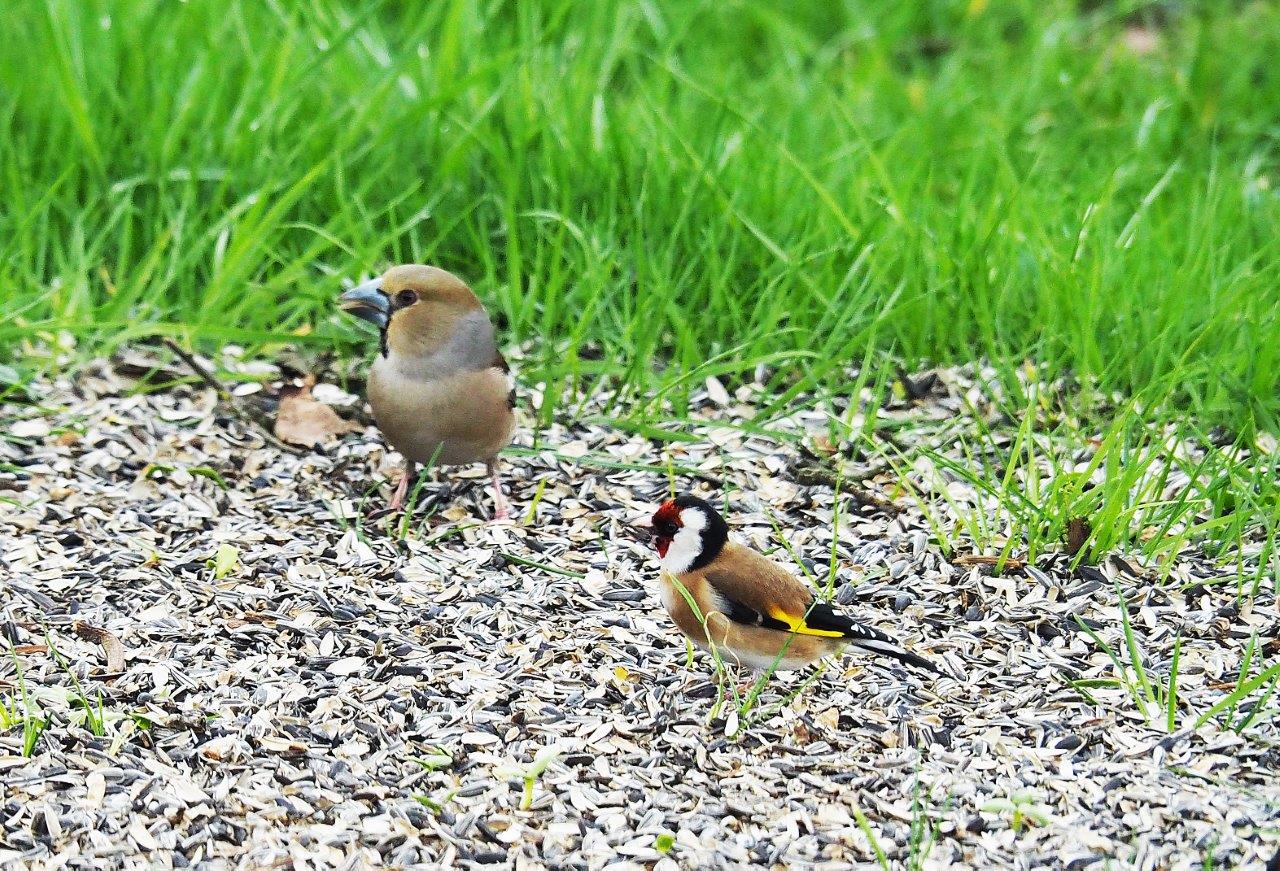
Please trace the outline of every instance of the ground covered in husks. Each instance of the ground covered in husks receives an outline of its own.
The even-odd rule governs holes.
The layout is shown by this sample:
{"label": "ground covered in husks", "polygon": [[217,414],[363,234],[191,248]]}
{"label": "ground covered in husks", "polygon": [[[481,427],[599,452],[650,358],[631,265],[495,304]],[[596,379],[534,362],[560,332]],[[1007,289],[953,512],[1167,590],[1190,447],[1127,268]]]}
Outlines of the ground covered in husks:
{"label": "ground covered in husks", "polygon": [[[1264,867],[1280,846],[1275,698],[1229,694],[1274,661],[1277,620],[1273,590],[1239,597],[1235,577],[1189,551],[1159,578],[1133,558],[1074,568],[1062,553],[993,567],[939,544],[937,518],[921,506],[982,505],[984,497],[922,462],[895,470],[847,459],[838,498],[825,454],[827,415],[808,411],[769,423],[780,439],[745,428],[760,400],[751,385],[730,396],[714,382],[691,403],[697,441],[657,439],[607,425],[602,398],[581,409],[586,424],[554,425],[532,438],[527,419],[506,465],[515,523],[486,524],[490,503],[479,466],[427,481],[412,525],[377,514],[397,463],[370,426],[321,451],[281,451],[200,383],[144,392],[147,365],[102,362],[74,379],[33,385],[33,401],[0,408],[0,621],[8,648],[0,665],[0,866],[364,867],[496,863],[520,867],[944,865],[1103,868],[1109,860],[1144,868]],[[936,678],[852,653],[820,670],[773,677],[753,705],[732,698],[738,675],[719,681],[708,655],[689,656],[654,595],[655,559],[627,531],[665,497],[672,483],[728,503],[733,534],[795,565],[777,532],[822,583],[835,550],[834,596],[848,609],[939,663],[950,676]],[[942,373],[928,396],[880,410],[902,441],[935,433],[974,406],[975,380],[964,370]],[[315,393],[352,417],[341,390],[320,385]],[[1165,727],[1170,683],[1176,686],[1173,731]]]}

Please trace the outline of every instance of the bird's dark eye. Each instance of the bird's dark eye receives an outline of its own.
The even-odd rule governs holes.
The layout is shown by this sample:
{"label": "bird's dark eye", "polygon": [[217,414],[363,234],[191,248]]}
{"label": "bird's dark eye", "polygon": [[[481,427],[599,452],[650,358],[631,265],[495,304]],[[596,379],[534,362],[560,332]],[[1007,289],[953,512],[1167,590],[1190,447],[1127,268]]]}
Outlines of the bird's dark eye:
{"label": "bird's dark eye", "polygon": [[398,307],[406,307],[412,305],[417,301],[418,297],[416,292],[412,290],[402,290],[396,294],[396,302]]}
{"label": "bird's dark eye", "polygon": [[679,527],[674,522],[668,521],[661,521],[656,526],[656,530],[662,537],[673,537],[678,531]]}

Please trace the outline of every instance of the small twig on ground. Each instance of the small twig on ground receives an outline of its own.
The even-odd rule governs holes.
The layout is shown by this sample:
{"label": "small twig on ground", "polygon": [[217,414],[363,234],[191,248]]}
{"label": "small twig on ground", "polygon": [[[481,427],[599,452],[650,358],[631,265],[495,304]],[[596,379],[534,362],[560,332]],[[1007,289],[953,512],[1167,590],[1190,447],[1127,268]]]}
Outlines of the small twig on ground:
{"label": "small twig on ground", "polygon": [[1026,564],[1025,560],[1010,556],[1006,557],[987,555],[968,554],[956,557],[952,562],[953,565],[962,566],[994,566],[1001,565],[1007,570],[1018,571],[1024,568]]}
{"label": "small twig on ground", "polygon": [[76,635],[85,640],[102,646],[106,655],[107,671],[111,673],[123,672],[125,665],[124,647],[118,638],[112,633],[83,621],[76,621],[73,627]]}
{"label": "small twig on ground", "polygon": [[243,421],[258,430],[267,443],[280,450],[295,454],[303,454],[307,452],[284,442],[274,435],[272,421],[263,413],[243,403],[222,385],[212,373],[189,353],[168,337],[164,337],[161,342],[185,363],[201,381],[214,390],[224,405]]}
{"label": "small twig on ground", "polygon": [[[803,444],[797,446],[802,458],[794,463],[797,474],[809,473],[810,468],[814,470],[811,474],[820,479],[815,481],[834,488],[837,476],[832,464],[834,459],[819,453]],[[870,480],[890,469],[890,464],[885,461],[870,463],[863,468],[857,469],[842,468],[839,477],[842,482],[842,488],[852,483],[859,483]],[[841,452],[846,459],[855,460],[855,450],[851,447]]]}
{"label": "small twig on ground", "polygon": [[893,517],[903,512],[899,506],[867,489],[858,486],[849,478],[842,478],[833,470],[817,463],[800,463],[793,468],[794,480],[804,486],[820,485],[828,487],[853,500],[860,506],[875,508]]}

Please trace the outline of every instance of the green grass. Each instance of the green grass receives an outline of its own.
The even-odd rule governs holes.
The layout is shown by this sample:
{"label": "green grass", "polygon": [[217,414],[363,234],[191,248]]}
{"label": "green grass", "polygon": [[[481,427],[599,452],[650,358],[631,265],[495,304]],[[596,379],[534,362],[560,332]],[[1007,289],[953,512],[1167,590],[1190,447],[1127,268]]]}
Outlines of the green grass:
{"label": "green grass", "polygon": [[917,772],[917,777],[913,784],[912,797],[912,812],[908,845],[907,867],[908,871],[923,871],[925,864],[934,844],[939,840],[939,832],[936,822],[931,818],[929,796],[921,784]]}
{"label": "green grass", "polygon": [[[973,410],[924,440],[923,447],[902,452],[884,439],[844,428],[840,436],[885,461],[903,493],[921,509],[945,554],[980,553],[1005,561],[1012,558],[1033,562],[1048,551],[1064,550],[1072,520],[1086,520],[1088,534],[1073,557],[1073,563],[1093,563],[1113,552],[1142,554],[1164,582],[1187,550],[1197,550],[1231,567],[1238,593],[1251,596],[1277,583],[1276,529],[1280,511],[1280,453],[1264,454],[1242,436],[1220,448],[1212,447],[1210,434],[1195,419],[1157,420],[1140,409],[1140,396],[1114,408],[1099,420],[1083,419],[1050,403],[1051,388],[1036,380],[1025,386],[1024,402],[1005,410],[1014,426],[988,427],[981,410]],[[953,496],[944,485],[949,481],[961,482],[974,497]],[[927,458],[934,471],[923,475],[914,464]]]}
{"label": "green grass", "polygon": [[980,809],[982,813],[994,814],[1000,817],[1007,815],[1010,829],[1019,834],[1030,825],[1047,826],[1053,821],[1047,809],[1037,803],[1037,797],[1029,793],[1016,793],[1007,798],[995,799],[984,804]]}
{"label": "green grass", "polygon": [[[763,365],[770,392],[756,425],[799,404],[832,404],[832,430],[894,461],[878,409],[892,393],[896,367],[990,359],[1011,420],[1026,420],[1013,451],[982,429],[965,434],[966,461],[944,471],[978,480],[998,511],[928,502],[943,546],[1030,556],[1055,546],[1072,517],[1089,517],[1093,533],[1080,558],[1134,547],[1161,561],[1192,545],[1237,564],[1243,590],[1274,581],[1275,545],[1241,556],[1254,541],[1274,542],[1280,515],[1276,460],[1251,451],[1190,462],[1162,450],[1169,433],[1203,443],[1215,426],[1245,449],[1258,429],[1280,430],[1280,20],[1280,7],[1269,3],[1069,2],[789,3],[444,0],[410,7],[385,0],[165,3],[149,0],[27,0],[0,15],[0,187],[0,385],[69,366],[128,340],[172,335],[210,349],[231,341],[268,353],[285,340],[350,356],[370,353],[370,335],[332,304],[344,283],[399,261],[432,261],[467,277],[506,326],[509,341],[531,343],[521,380],[546,385],[538,419],[549,421],[561,399],[613,390],[612,423],[649,436],[682,439],[668,417],[709,374],[729,385]],[[1050,397],[1027,386],[1027,360],[1043,385],[1067,377],[1067,396]],[[1072,457],[1091,439],[1098,443],[1083,474]],[[1168,495],[1173,473],[1191,481]]]}
{"label": "green grass", "polygon": [[869,821],[863,812],[857,805],[853,805],[851,809],[857,823],[871,847],[877,862],[884,871],[890,871],[891,867],[886,854],[877,837],[872,829]]}
{"label": "green grass", "polygon": [[38,702],[28,688],[23,667],[11,641],[5,638],[9,656],[13,663],[18,692],[0,698],[0,732],[5,732],[16,727],[20,727],[22,738],[21,752],[24,757],[32,757],[35,753],[42,735],[49,724],[49,719],[43,716]]}
{"label": "green grass", "polygon": [[[1238,671],[1235,686],[1229,693],[1198,717],[1195,723],[1197,729],[1214,718],[1225,716],[1221,721],[1224,726],[1240,733],[1256,722],[1266,722],[1280,715],[1280,707],[1267,707],[1280,685],[1280,661],[1268,665],[1264,663],[1259,674],[1251,676],[1250,671],[1256,651],[1257,634],[1251,637]],[[1253,697],[1248,710],[1237,715],[1237,708],[1243,702]]]}
{"label": "green grass", "polygon": [[[1259,649],[1257,632],[1251,636],[1238,665],[1233,687],[1206,709],[1198,712],[1180,698],[1178,684],[1182,645],[1181,633],[1175,639],[1166,676],[1162,678],[1144,665],[1146,655],[1131,621],[1128,604],[1121,590],[1117,587],[1121,634],[1115,645],[1108,644],[1097,631],[1077,618],[1079,627],[1110,660],[1117,676],[1113,678],[1093,678],[1068,682],[1090,705],[1099,703],[1089,690],[1097,688],[1123,688],[1136,709],[1149,726],[1171,733],[1190,723],[1197,730],[1215,719],[1221,727],[1243,734],[1250,726],[1268,723],[1280,715],[1280,707],[1270,704],[1280,686],[1280,662],[1259,662],[1257,675],[1252,672]],[[1191,714],[1179,720],[1179,711],[1185,707]],[[1123,641],[1123,653],[1118,650]]]}
{"label": "green grass", "polygon": [[94,735],[100,737],[106,735],[107,725],[102,692],[97,693],[96,706],[81,682],[78,676],[64,655],[59,651],[53,638],[46,626],[44,634],[46,645],[58,666],[69,678],[72,690],[71,697],[73,706],[78,708],[83,720],[83,725]]}
{"label": "green grass", "polygon": [[1132,626],[1127,601],[1117,587],[1126,660],[1091,627],[1077,618],[1078,625],[1111,660],[1118,677],[1071,681],[1072,685],[1091,703],[1096,703],[1088,689],[1100,687],[1122,687],[1148,725],[1160,725],[1171,734],[1177,729],[1178,692],[1177,685],[1178,670],[1181,654],[1181,637],[1176,638],[1167,680],[1161,680],[1150,674],[1143,663],[1144,653]]}
{"label": "green grass", "polygon": [[533,805],[535,796],[534,792],[536,784],[548,767],[559,758],[560,753],[552,748],[547,748],[540,752],[521,777],[523,786],[519,809],[528,811]]}
{"label": "green grass", "polygon": [[[1280,10],[1269,4],[1100,3],[1087,13],[1066,2],[801,3],[444,1],[412,7],[370,0],[222,4],[33,0],[5,9],[0,77],[0,171],[6,194],[0,214],[0,335],[16,353],[63,330],[92,345],[161,333],[259,345],[294,333],[353,352],[364,338],[332,308],[340,282],[400,260],[435,261],[470,278],[519,339],[536,338],[534,377],[587,389],[605,377],[637,395],[666,386],[675,398],[711,370],[732,377],[769,360],[783,386],[840,390],[847,362],[965,360],[988,354],[1010,370],[1024,356],[1129,393],[1168,378],[1163,411],[1244,429],[1275,425],[1280,401],[1279,69]],[[1127,27],[1151,28],[1157,47],[1147,53],[1124,38]]]}

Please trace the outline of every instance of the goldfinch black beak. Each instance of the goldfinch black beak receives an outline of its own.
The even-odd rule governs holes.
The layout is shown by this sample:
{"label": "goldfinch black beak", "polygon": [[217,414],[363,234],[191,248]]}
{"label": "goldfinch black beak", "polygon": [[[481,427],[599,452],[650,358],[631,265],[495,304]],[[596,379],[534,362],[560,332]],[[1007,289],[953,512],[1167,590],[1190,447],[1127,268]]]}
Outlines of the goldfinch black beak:
{"label": "goldfinch black beak", "polygon": [[379,279],[371,279],[343,293],[339,299],[339,308],[374,324],[380,329],[386,328],[388,320],[389,300],[379,285]]}

